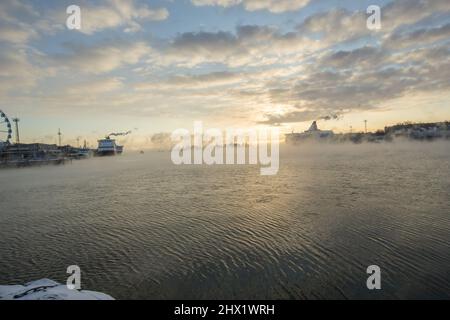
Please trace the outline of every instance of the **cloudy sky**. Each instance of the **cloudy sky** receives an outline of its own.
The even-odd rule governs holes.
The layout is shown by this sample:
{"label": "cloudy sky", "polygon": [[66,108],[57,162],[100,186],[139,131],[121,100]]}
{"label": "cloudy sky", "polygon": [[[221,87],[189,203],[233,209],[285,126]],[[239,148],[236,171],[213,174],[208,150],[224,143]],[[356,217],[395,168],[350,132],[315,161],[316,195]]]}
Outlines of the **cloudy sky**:
{"label": "cloudy sky", "polygon": [[[306,129],[312,120],[319,120],[319,127],[345,133],[351,125],[355,130],[362,130],[366,118],[371,130],[404,121],[441,121],[450,119],[450,1],[446,0],[334,0],[158,0],[52,1],[0,0],[0,108],[11,117],[18,116],[21,120],[21,138],[25,141],[55,142],[58,128],[62,130],[65,142],[73,144],[77,136],[92,142],[111,131],[134,130],[127,141],[131,147],[139,148],[150,145],[152,134],[171,131],[179,127],[192,128],[194,120],[202,120],[205,127],[229,127],[279,126],[282,132]],[[66,7],[76,3],[81,9],[81,30],[69,30],[66,26]],[[369,5],[379,5],[382,14],[380,31],[366,28],[367,10]]]}

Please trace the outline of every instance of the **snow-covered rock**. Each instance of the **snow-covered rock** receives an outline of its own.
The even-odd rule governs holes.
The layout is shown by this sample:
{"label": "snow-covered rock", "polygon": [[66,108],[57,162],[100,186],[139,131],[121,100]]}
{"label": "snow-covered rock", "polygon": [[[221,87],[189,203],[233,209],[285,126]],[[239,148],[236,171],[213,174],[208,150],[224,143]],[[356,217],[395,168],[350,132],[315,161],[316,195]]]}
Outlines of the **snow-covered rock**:
{"label": "snow-covered rock", "polygon": [[49,279],[42,279],[27,283],[24,285],[0,285],[0,299],[7,300],[113,300],[115,299],[106,294],[98,292],[85,290],[72,290],[67,288],[67,286]]}

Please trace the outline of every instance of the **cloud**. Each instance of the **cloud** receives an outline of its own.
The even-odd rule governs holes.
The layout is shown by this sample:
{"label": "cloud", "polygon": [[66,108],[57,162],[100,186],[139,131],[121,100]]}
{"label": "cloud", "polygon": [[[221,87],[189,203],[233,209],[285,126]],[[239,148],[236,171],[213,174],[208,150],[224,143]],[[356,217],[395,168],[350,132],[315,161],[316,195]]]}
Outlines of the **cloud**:
{"label": "cloud", "polygon": [[193,75],[179,75],[171,77],[164,81],[147,82],[137,83],[134,88],[139,91],[146,90],[144,91],[159,90],[169,90],[180,89],[195,90],[234,85],[239,82],[243,81],[241,74],[224,71],[218,71],[220,72],[215,72]]}
{"label": "cloud", "polygon": [[365,12],[360,11],[352,12],[348,10],[339,8],[337,9],[333,9],[329,11],[317,13],[307,18],[307,19],[297,26],[298,32],[305,35],[312,34],[321,34],[321,40],[329,43],[333,43],[358,39],[358,38],[369,35],[370,33],[366,26],[366,21],[367,17]]}
{"label": "cloud", "polygon": [[74,72],[79,72],[97,74],[109,72],[126,65],[132,65],[137,63],[146,55],[151,52],[151,48],[144,42],[136,42],[130,43],[126,41],[117,41],[113,42],[99,43],[89,46],[81,44],[76,44],[70,43],[65,45],[67,52],[60,54],[55,54],[49,57],[49,62],[55,66],[62,68],[68,68]]}
{"label": "cloud", "polygon": [[[311,16],[297,26],[297,32],[305,36],[316,33],[320,35],[321,40],[327,43],[325,52],[317,50],[308,66],[298,78],[292,78],[266,86],[272,105],[288,105],[295,108],[281,114],[277,112],[268,112],[260,123],[276,125],[286,123],[315,120],[324,118],[323,114],[344,113],[363,110],[373,110],[391,100],[413,94],[432,92],[444,92],[450,88],[448,47],[449,31],[447,23],[432,27],[422,27],[431,21],[436,24],[440,21],[430,17],[437,14],[445,21],[445,13],[449,13],[450,6],[448,1],[394,1],[383,8],[382,30],[375,34],[365,28],[365,14],[361,12],[353,12],[343,9],[336,9]],[[375,37],[378,41],[373,42],[373,46],[363,46],[350,50],[344,50],[332,46],[364,38]]]}
{"label": "cloud", "polygon": [[97,79],[94,80],[80,82],[78,83],[72,84],[66,89],[66,93],[70,95],[98,95],[115,91],[123,87],[123,83],[121,79],[116,77],[111,78]]}
{"label": "cloud", "polygon": [[[43,35],[53,34],[57,32],[67,30],[65,26],[67,17],[66,8],[61,3],[55,8],[46,8],[45,10],[28,2],[17,0],[3,0],[0,4],[0,41],[6,41],[14,43],[26,43],[31,39],[36,39]],[[150,8],[147,4],[132,0],[106,0],[100,5],[95,5],[90,2],[82,2],[78,3],[81,9],[81,28],[79,31],[85,34],[91,34],[108,29],[123,27],[123,31],[128,32],[135,32],[142,29],[141,23],[147,21],[159,21],[166,20],[169,16],[169,11],[165,8]]]}
{"label": "cloud", "polygon": [[0,52],[0,93],[4,94],[10,92],[16,91],[24,93],[36,85],[40,77],[43,77],[47,75],[47,71],[35,66],[29,62],[30,56],[33,56],[37,53],[28,51],[24,48],[4,47]]}
{"label": "cloud", "polygon": [[36,21],[39,17],[31,5],[19,1],[5,0],[0,3],[0,42],[8,42],[14,44],[22,44],[26,43],[31,39],[36,37],[37,33],[31,22]]}
{"label": "cloud", "polygon": [[[168,65],[172,64],[189,67],[210,63],[218,63],[225,64],[231,67],[272,65],[284,61],[297,61],[320,50],[345,43],[351,43],[362,39],[379,41],[389,37],[390,33],[406,25],[411,25],[431,16],[437,12],[446,12],[450,6],[448,1],[415,0],[409,1],[398,0],[388,4],[382,8],[382,31],[374,32],[368,29],[366,25],[367,15],[365,11],[352,11],[342,8],[337,8],[313,14],[297,25],[294,31],[288,32],[282,32],[273,26],[243,25],[236,27],[235,32],[222,31],[212,32],[203,31],[199,32],[186,32],[179,35],[174,39],[163,56],[152,60],[158,63]],[[217,5],[227,7],[242,4],[250,7],[252,1],[228,0],[195,0],[195,5]],[[259,1],[260,6],[266,6],[276,1]],[[424,34],[422,38],[431,39],[433,34]],[[280,5],[285,2],[275,2]]]}
{"label": "cloud", "polygon": [[437,13],[445,13],[450,11],[450,2],[446,0],[397,0],[389,3],[382,8],[382,29],[385,33],[391,31],[401,26],[410,25],[416,23],[421,20],[434,15]]}
{"label": "cloud", "polygon": [[349,68],[362,68],[360,67],[372,68],[376,67],[381,63],[382,63],[387,56],[388,52],[379,48],[370,46],[364,46],[350,51],[346,50],[332,51],[324,56],[319,62],[323,66],[325,66],[342,69]]}
{"label": "cloud", "polygon": [[[377,34],[369,30],[366,26],[367,14],[363,11],[352,11],[342,8],[336,8],[324,12],[320,12],[310,16],[297,26],[298,32],[305,35],[312,34],[317,34],[321,35],[321,40],[330,44],[360,39],[361,37],[377,36]],[[437,13],[444,14],[450,12],[450,2],[446,0],[397,0],[389,3],[381,8],[382,18],[382,27],[378,35],[385,35],[401,27],[410,26],[423,20],[431,17]]]}
{"label": "cloud", "polygon": [[[448,45],[425,49],[418,49],[406,54],[402,53],[391,55],[382,53],[378,50],[373,48],[359,48],[352,51],[332,53],[325,56],[309,69],[306,76],[301,79],[293,79],[283,82],[282,86],[270,89],[271,100],[273,104],[292,104],[297,109],[280,115],[268,113],[262,123],[269,124],[276,124],[303,121],[316,120],[328,114],[337,114],[363,110],[372,110],[386,102],[400,97],[404,97],[412,93],[417,94],[429,92],[444,92],[450,89],[449,75],[450,65],[450,49]],[[334,71],[321,71],[322,62],[334,62]],[[358,64],[359,58],[371,62],[373,57],[375,68],[369,63]],[[350,68],[353,64],[354,58],[359,68]]]}
{"label": "cloud", "polygon": [[321,110],[303,110],[301,111],[295,111],[291,112],[281,115],[276,114],[274,115],[269,114],[266,116],[266,120],[261,121],[257,122],[260,124],[275,125],[279,125],[283,123],[292,123],[317,120],[317,119],[320,118]]}
{"label": "cloud", "polygon": [[242,4],[246,10],[250,11],[265,10],[269,11],[273,13],[282,13],[290,11],[296,11],[302,8],[308,4],[311,0],[191,0],[192,3],[197,6],[213,6],[230,7]]}
{"label": "cloud", "polygon": [[0,42],[9,42],[15,44],[22,44],[26,43],[31,39],[36,36],[36,32],[31,28],[19,22],[15,23],[8,23],[0,22]]}
{"label": "cloud", "polygon": [[190,76],[178,76],[173,78],[169,80],[169,84],[170,83],[183,86],[193,84],[195,86],[199,85],[203,86],[216,85],[224,85],[232,83],[241,80],[239,74],[226,71],[220,72],[213,72],[205,74],[196,75]]}
{"label": "cloud", "polygon": [[108,0],[105,5],[100,6],[88,5],[81,6],[82,18],[82,23],[80,32],[90,34],[107,29],[121,26],[125,27],[124,31],[129,32],[139,31],[141,28],[140,21],[159,21],[166,20],[169,16],[169,11],[165,8],[151,8],[146,4],[138,4],[134,1],[126,0]]}
{"label": "cloud", "polygon": [[321,47],[323,45],[317,40],[305,37],[295,32],[281,32],[275,27],[252,25],[242,25],[236,27],[235,32],[227,32],[223,31],[213,32],[188,32],[178,35],[152,62],[158,63],[164,65],[177,65],[190,67],[203,64],[214,63],[224,64],[232,67],[247,66],[257,66],[270,65],[279,61],[281,57],[287,58],[289,55],[293,55],[297,58],[302,55],[306,55]]}
{"label": "cloud", "polygon": [[450,23],[437,27],[433,28],[424,28],[412,31],[401,31],[393,33],[385,40],[383,44],[387,47],[396,49],[420,45],[422,46],[439,41],[444,40],[450,39]]}
{"label": "cloud", "polygon": [[177,56],[185,54],[191,57],[200,57],[206,61],[223,60],[228,57],[233,55],[237,55],[245,49],[239,47],[238,39],[232,33],[220,31],[216,33],[210,32],[203,32],[193,33],[195,32],[184,33],[177,37],[173,42],[169,51],[169,54]]}

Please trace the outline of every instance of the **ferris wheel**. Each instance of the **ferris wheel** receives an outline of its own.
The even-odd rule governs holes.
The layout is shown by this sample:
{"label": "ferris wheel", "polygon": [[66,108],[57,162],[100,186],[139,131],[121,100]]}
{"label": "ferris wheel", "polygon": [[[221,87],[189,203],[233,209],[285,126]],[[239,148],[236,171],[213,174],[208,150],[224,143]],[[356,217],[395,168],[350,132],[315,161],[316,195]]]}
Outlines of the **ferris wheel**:
{"label": "ferris wheel", "polygon": [[12,137],[12,133],[11,124],[8,118],[5,113],[1,110],[0,111],[0,144],[9,144]]}

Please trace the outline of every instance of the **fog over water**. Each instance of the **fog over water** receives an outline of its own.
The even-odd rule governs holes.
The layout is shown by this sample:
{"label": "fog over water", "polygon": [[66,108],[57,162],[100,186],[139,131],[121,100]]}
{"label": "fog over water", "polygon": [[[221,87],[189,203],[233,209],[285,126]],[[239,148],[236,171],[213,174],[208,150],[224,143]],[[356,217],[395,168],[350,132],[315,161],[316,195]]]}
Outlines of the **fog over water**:
{"label": "fog over water", "polygon": [[[75,161],[69,165],[0,170],[0,284],[16,284],[43,278],[50,278],[65,283],[67,265],[80,265],[82,289],[101,291],[121,299],[208,298],[212,299],[257,298],[265,299],[366,298],[450,298],[450,144],[446,142],[423,143],[395,142],[378,144],[281,146],[280,172],[274,176],[261,176],[258,165],[176,166],[171,163],[169,152],[126,153],[121,156]],[[373,264],[380,266],[382,273],[382,291],[369,291],[366,287],[366,268]]]}

